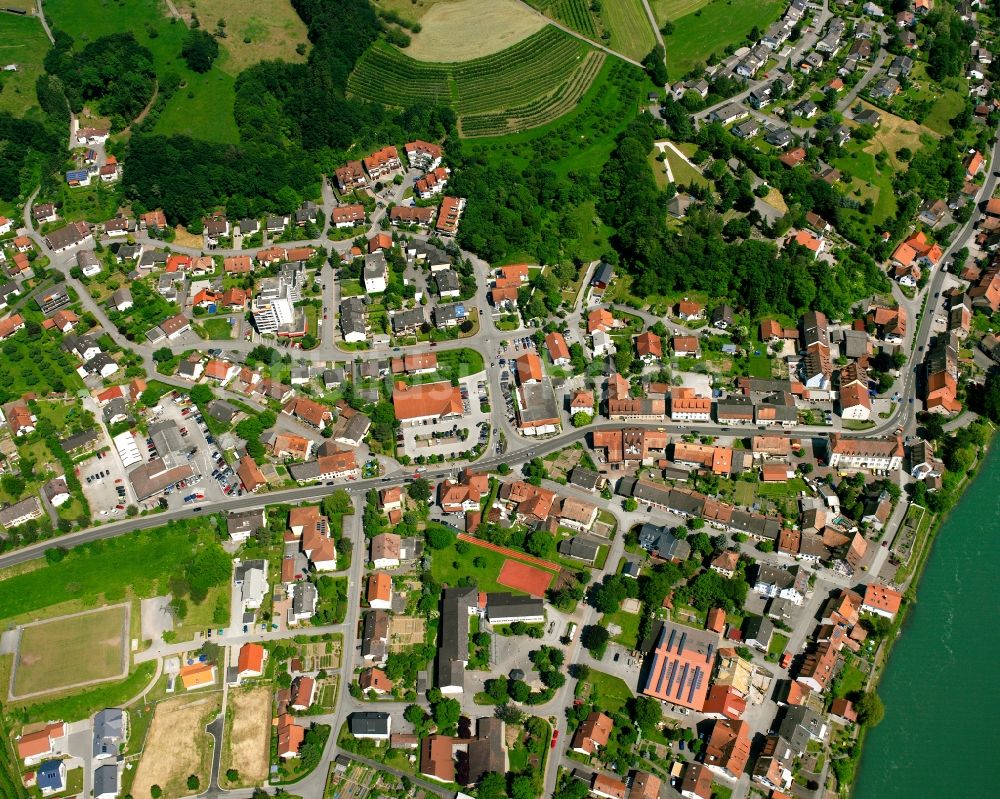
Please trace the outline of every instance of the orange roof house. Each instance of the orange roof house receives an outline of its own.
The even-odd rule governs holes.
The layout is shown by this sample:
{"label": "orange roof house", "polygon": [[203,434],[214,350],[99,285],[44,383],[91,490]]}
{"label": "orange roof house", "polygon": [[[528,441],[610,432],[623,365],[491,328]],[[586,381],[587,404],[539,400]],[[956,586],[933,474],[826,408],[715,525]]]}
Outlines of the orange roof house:
{"label": "orange roof house", "polygon": [[266,478],[254,460],[249,455],[245,455],[240,461],[237,470],[237,474],[240,478],[245,490],[252,493],[256,492],[259,488],[267,484]]}
{"label": "orange roof house", "polygon": [[726,614],[724,609],[716,607],[709,610],[707,615],[706,624],[706,629],[722,634],[725,630],[726,622]]}
{"label": "orange roof house", "polygon": [[237,274],[250,273],[252,270],[252,259],[245,254],[240,256],[231,256],[224,258],[224,271],[231,274],[235,273]]}
{"label": "orange roof house", "polygon": [[966,178],[971,181],[985,169],[985,161],[984,156],[975,149],[963,162],[966,172]]}
{"label": "orange roof house", "polygon": [[688,320],[699,318],[704,315],[705,309],[704,305],[691,301],[685,300],[677,303],[676,308],[676,312],[677,316],[683,319]]}
{"label": "orange roof house", "polygon": [[915,264],[927,266],[935,266],[942,256],[942,249],[939,245],[928,240],[924,232],[920,231],[896,247],[891,257],[892,263],[898,267],[909,267]]}
{"label": "orange roof house", "polygon": [[454,386],[447,380],[433,383],[410,386],[400,382],[394,387],[392,398],[395,415],[398,420],[407,422],[461,415],[464,409],[460,387]]}
{"label": "orange roof house", "polygon": [[564,364],[568,364],[570,360],[570,354],[565,339],[561,333],[554,331],[545,336],[545,340],[546,346],[553,364],[559,365]]}
{"label": "orange roof house", "polygon": [[806,156],[805,148],[799,147],[782,154],[779,158],[782,164],[790,168],[797,166],[805,160]]}
{"label": "orange roof house", "polygon": [[263,668],[266,655],[264,648],[259,643],[247,643],[243,645],[239,652],[237,664],[237,673],[239,677],[248,676],[259,676],[263,674]]}
{"label": "orange roof house", "polygon": [[518,378],[518,383],[523,384],[537,382],[541,381],[543,377],[543,368],[541,359],[535,351],[528,351],[515,360]]}
{"label": "orange roof house", "polygon": [[808,230],[802,229],[791,235],[786,239],[787,244],[795,243],[811,251],[815,256],[823,251],[825,243],[823,239],[817,237]]}
{"label": "orange roof house", "polygon": [[385,572],[375,572],[369,576],[367,594],[367,600],[369,605],[374,608],[381,608],[386,609],[391,606],[392,588],[392,581],[390,575]]}
{"label": "orange roof house", "polygon": [[750,726],[747,722],[728,719],[716,721],[705,748],[704,763],[710,769],[721,775],[737,780],[742,774],[748,762],[750,753]]}
{"label": "orange roof house", "polygon": [[65,724],[61,721],[55,721],[36,731],[22,735],[17,741],[18,757],[27,763],[49,755],[53,750],[54,742],[66,734]]}
{"label": "orange roof house", "polygon": [[599,330],[606,332],[610,330],[614,325],[614,319],[611,313],[607,309],[601,308],[595,308],[588,314],[587,321],[587,331],[591,334]]}
{"label": "orange roof house", "polygon": [[700,712],[705,702],[718,648],[719,636],[708,631],[700,631],[668,622],[663,625],[652,656],[651,664],[641,690],[643,694],[676,705]]}
{"label": "orange roof house", "polygon": [[872,583],[867,586],[863,599],[861,611],[875,613],[891,619],[898,613],[902,599],[902,594],[885,585]]}
{"label": "orange roof house", "polygon": [[639,358],[645,360],[650,360],[662,358],[663,353],[662,342],[659,336],[650,331],[646,331],[636,337],[636,351]]}
{"label": "orange roof house", "polygon": [[571,747],[574,751],[586,755],[592,755],[600,748],[607,744],[614,726],[611,718],[603,713],[594,711],[590,713],[581,725],[577,728],[571,743]]}
{"label": "orange roof house", "polygon": [[370,690],[380,694],[388,692],[392,690],[394,684],[381,669],[375,668],[370,668],[361,672],[359,676],[359,685],[362,690],[366,691]]}
{"label": "orange roof house", "polygon": [[281,759],[287,759],[297,757],[301,745],[304,739],[305,729],[297,723],[294,717],[286,713],[279,716],[277,726],[278,754]]}
{"label": "orange roof house", "polygon": [[195,663],[181,667],[179,674],[180,678],[185,690],[193,690],[214,684],[215,680],[215,669],[214,665],[207,663]]}
{"label": "orange roof house", "polygon": [[455,778],[455,764],[453,754],[453,739],[448,736],[433,734],[422,739],[420,746],[420,774],[444,782],[453,782]]}

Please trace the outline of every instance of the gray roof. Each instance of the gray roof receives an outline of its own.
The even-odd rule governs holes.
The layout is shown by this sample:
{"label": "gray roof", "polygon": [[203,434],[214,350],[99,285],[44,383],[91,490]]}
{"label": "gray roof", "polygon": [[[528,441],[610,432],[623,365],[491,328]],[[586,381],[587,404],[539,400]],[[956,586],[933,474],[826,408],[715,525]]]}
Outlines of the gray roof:
{"label": "gray roof", "polygon": [[246,532],[252,533],[266,524],[263,509],[258,508],[251,510],[239,512],[232,512],[227,517],[227,530],[230,535]]}
{"label": "gray roof", "polygon": [[67,453],[91,443],[97,440],[98,436],[98,429],[93,428],[74,434],[59,441],[60,445]]}
{"label": "gray roof", "polygon": [[442,594],[441,614],[439,625],[439,646],[437,658],[437,686],[452,685],[464,686],[464,662],[468,660],[469,632],[469,608],[477,604],[478,592],[475,587],[445,588]]}
{"label": "gray roof", "polygon": [[116,763],[108,763],[98,767],[94,772],[93,781],[93,796],[117,795],[119,791],[119,778],[118,767]]}
{"label": "gray roof", "polygon": [[109,424],[115,418],[119,416],[128,416],[128,408],[124,399],[119,397],[110,401],[104,408],[102,413],[104,421]]}
{"label": "gray roof", "polygon": [[787,708],[785,716],[780,725],[778,731],[781,736],[787,740],[794,750],[801,754],[806,751],[809,742],[813,736],[818,737],[820,732],[824,725],[822,717],[818,713],[803,705],[794,705]]}
{"label": "gray roof", "polygon": [[417,307],[412,309],[398,312],[391,316],[392,332],[399,332],[414,327],[418,327],[425,323],[426,320],[423,307]]}
{"label": "gray roof", "polygon": [[149,436],[153,441],[159,455],[164,456],[170,453],[177,453],[185,450],[186,446],[178,426],[174,420],[167,420],[162,422],[158,422],[149,426]]}
{"label": "gray roof", "polygon": [[[93,754],[95,758],[105,755],[118,756],[119,748],[118,744],[122,742],[125,736],[125,712],[118,708],[109,708],[100,711],[95,715],[93,726],[94,731],[93,746]],[[117,769],[115,769],[115,776],[117,779]]]}
{"label": "gray roof", "polygon": [[363,279],[383,277],[386,273],[387,269],[387,264],[385,254],[380,250],[364,256]]}
{"label": "gray roof", "polygon": [[575,466],[569,474],[569,482],[574,485],[592,491],[596,489],[601,479],[600,474],[596,471],[579,466]]}
{"label": "gray roof", "polygon": [[542,615],[544,611],[542,599],[528,596],[516,596],[508,592],[494,592],[486,595],[487,615],[492,618],[507,618],[519,616],[523,618],[529,618]]}
{"label": "gray roof", "polygon": [[30,514],[41,515],[41,506],[37,496],[30,496],[23,500],[0,510],[0,526],[7,527],[12,526],[14,522],[23,517]]}
{"label": "gray roof", "polygon": [[647,522],[641,526],[638,537],[640,546],[666,560],[685,560],[690,556],[691,548],[687,542],[676,538],[666,526],[655,525]]}
{"label": "gray roof", "polygon": [[388,735],[390,730],[390,714],[383,712],[366,711],[352,713],[349,717],[349,728],[352,735]]}
{"label": "gray roof", "polygon": [[447,269],[436,272],[434,276],[439,293],[450,291],[457,291],[460,287],[460,280],[458,275],[453,269]]}
{"label": "gray roof", "polygon": [[589,563],[593,563],[597,557],[599,550],[599,544],[582,536],[575,536],[571,538],[561,541],[558,546],[558,550],[561,554]]}
{"label": "gray roof", "polygon": [[292,612],[296,615],[300,615],[306,612],[313,613],[315,610],[318,594],[316,586],[309,582],[297,582],[293,593],[292,604]]}
{"label": "gray roof", "polygon": [[748,619],[743,625],[744,640],[755,640],[765,645],[769,644],[774,632],[774,625],[768,618],[757,616]]}
{"label": "gray roof", "polygon": [[216,399],[209,403],[207,407],[208,413],[214,418],[224,423],[230,423],[236,415],[240,412],[238,408],[224,400]]}

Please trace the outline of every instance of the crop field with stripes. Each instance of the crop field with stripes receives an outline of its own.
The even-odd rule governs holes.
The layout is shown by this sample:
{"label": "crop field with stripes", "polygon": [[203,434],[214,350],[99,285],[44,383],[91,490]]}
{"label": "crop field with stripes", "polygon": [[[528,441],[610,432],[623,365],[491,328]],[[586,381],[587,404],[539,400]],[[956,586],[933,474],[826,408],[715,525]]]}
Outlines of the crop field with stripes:
{"label": "crop field with stripes", "polygon": [[464,62],[436,63],[415,60],[384,42],[377,43],[360,59],[348,83],[348,93],[358,98],[398,107],[430,103],[448,105],[458,113],[461,132],[467,137],[500,135],[543,125],[572,110],[600,70],[605,57],[574,37],[550,25],[513,46],[494,54]]}

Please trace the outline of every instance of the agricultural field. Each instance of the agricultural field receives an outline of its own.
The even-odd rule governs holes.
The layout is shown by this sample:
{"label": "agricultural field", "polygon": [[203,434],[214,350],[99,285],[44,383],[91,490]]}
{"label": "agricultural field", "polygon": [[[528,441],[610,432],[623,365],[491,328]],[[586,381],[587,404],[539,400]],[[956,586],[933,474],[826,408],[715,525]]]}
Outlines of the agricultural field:
{"label": "agricultural field", "polygon": [[370,48],[360,60],[348,83],[349,93],[362,99],[402,107],[424,103],[448,103],[458,113],[463,136],[503,135],[543,125],[574,109],[600,71],[604,59],[584,43],[552,26],[547,26],[527,39],[499,53],[465,62],[433,63],[416,61],[383,41]]}
{"label": "agricultural field", "polygon": [[248,785],[261,784],[268,775],[271,710],[271,692],[269,688],[262,686],[249,689],[234,689],[229,693],[226,717],[225,738],[221,768],[222,780],[227,769],[234,768],[239,772],[240,778],[234,785]]}
{"label": "agricultural field", "polygon": [[712,0],[707,4],[673,20],[674,30],[670,35],[665,37],[666,61],[671,78],[676,79],[702,65],[713,52],[720,55],[727,46],[741,42],[754,26],[763,31],[780,16],[787,4],[782,0]]}
{"label": "agricultural field", "polygon": [[530,4],[548,16],[577,31],[588,38],[596,40],[600,36],[599,21],[591,10],[589,0],[529,0]]}
{"label": "agricultural field", "polygon": [[686,15],[691,14],[708,4],[712,0],[650,0],[649,4],[657,21],[661,26],[664,22],[677,19]]}
{"label": "agricultural field", "polygon": [[[433,6],[420,20],[421,31],[411,35],[412,42],[405,52],[413,58],[424,61],[441,61],[444,55],[450,62],[465,61],[496,53],[514,45],[545,27],[545,20],[516,0],[491,0],[486,5],[479,0],[460,0]],[[406,10],[399,12],[404,17],[413,16]],[[488,30],[489,35],[481,35]]]}
{"label": "agricultural field", "polygon": [[0,72],[0,112],[8,112],[16,116],[26,116],[32,110],[38,108],[35,86],[37,80],[43,71],[43,61],[49,49],[50,44],[38,19],[32,16],[21,17],[13,14],[0,14],[0,65],[17,64],[17,72]]}
{"label": "agricultural field", "polygon": [[26,626],[22,629],[19,641],[14,679],[11,692],[14,697],[25,697],[32,694],[53,692],[73,686],[125,676],[128,663],[126,645],[129,618],[128,605],[117,606],[55,619]]}
{"label": "agricultural field", "polygon": [[185,784],[189,775],[198,775],[202,787],[207,787],[211,763],[212,739],[204,728],[218,713],[221,702],[221,692],[191,698],[176,698],[162,702],[157,706],[131,790],[133,796],[151,796],[150,789],[153,785],[161,786],[163,799],[171,799],[192,794]]}
{"label": "agricultural field", "polygon": [[396,13],[408,20],[415,21],[421,21],[432,8],[440,3],[448,4],[452,0],[371,0],[371,4],[377,11],[382,10]]}
{"label": "agricultural field", "polygon": [[308,46],[307,28],[288,0],[256,0],[250,5],[241,0],[183,0],[175,4],[180,14],[186,17],[193,13],[197,16],[203,28],[214,29],[219,20],[225,20],[227,36],[219,42],[230,57],[226,62],[226,71],[235,76],[248,67],[261,61],[278,59],[290,62],[300,62],[305,60],[307,53],[300,54],[295,50],[300,43]]}
{"label": "agricultural field", "polygon": [[637,60],[641,60],[652,50],[656,43],[655,37],[641,0],[602,0],[601,17],[604,29],[611,35],[608,45],[611,49]]}

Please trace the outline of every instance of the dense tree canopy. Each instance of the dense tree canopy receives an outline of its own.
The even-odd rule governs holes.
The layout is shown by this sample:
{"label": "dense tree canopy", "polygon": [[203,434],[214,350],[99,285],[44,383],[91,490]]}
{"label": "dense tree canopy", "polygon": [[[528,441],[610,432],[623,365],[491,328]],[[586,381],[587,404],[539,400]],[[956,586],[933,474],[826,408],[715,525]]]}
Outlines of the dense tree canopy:
{"label": "dense tree canopy", "polygon": [[117,33],[99,38],[78,50],[69,36],[62,32],[55,31],[55,45],[45,57],[45,68],[47,73],[58,78],[71,108],[74,112],[80,112],[86,102],[94,102],[99,113],[111,118],[114,129],[122,129],[136,117],[152,97],[156,81],[152,55],[149,50],[139,44],[132,33]]}
{"label": "dense tree canopy", "polygon": [[215,37],[205,30],[196,28],[189,31],[185,38],[181,53],[189,68],[194,72],[203,73],[208,71],[219,54],[219,45]]}

